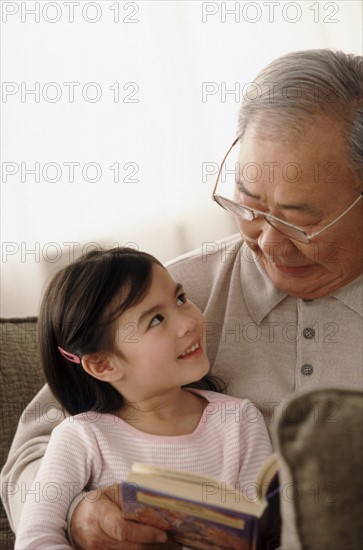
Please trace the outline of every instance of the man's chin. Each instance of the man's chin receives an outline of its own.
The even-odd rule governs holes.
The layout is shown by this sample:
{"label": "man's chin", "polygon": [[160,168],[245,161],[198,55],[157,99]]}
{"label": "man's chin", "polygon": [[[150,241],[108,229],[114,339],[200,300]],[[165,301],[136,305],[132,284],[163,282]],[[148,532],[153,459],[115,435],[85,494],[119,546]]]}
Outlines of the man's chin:
{"label": "man's chin", "polygon": [[313,266],[302,266],[296,267],[286,266],[282,267],[271,264],[264,264],[264,267],[271,281],[278,289],[295,298],[308,300],[317,298],[326,294],[326,286],[318,286],[316,267],[313,274]]}

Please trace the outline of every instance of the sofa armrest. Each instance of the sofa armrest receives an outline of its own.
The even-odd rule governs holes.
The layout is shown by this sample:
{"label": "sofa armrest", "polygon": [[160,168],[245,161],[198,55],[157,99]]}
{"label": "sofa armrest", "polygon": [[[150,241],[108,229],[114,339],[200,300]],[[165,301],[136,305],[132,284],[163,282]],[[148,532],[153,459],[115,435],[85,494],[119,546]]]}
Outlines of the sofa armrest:
{"label": "sofa armrest", "polygon": [[363,492],[363,392],[352,388],[334,388],[330,387],[305,391],[295,394],[281,407],[274,437],[276,447],[280,455],[281,506],[282,520],[282,549],[295,550],[304,549],[315,550],[340,550],[344,548],[360,550],[362,546],[363,532],[362,496]]}

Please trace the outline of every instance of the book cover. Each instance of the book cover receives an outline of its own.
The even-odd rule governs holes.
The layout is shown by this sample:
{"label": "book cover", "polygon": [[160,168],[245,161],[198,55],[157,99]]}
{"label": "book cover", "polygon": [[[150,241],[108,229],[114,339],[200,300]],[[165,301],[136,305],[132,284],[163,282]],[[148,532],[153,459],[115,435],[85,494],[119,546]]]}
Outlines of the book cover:
{"label": "book cover", "polygon": [[187,548],[199,550],[255,550],[257,546],[258,522],[267,506],[266,496],[270,483],[277,473],[277,462],[274,454],[264,464],[256,481],[256,498],[252,501],[233,487],[209,478],[174,470],[169,470],[139,463],[135,464],[127,480],[120,484],[122,508],[124,514],[127,518],[168,531],[174,541]]}

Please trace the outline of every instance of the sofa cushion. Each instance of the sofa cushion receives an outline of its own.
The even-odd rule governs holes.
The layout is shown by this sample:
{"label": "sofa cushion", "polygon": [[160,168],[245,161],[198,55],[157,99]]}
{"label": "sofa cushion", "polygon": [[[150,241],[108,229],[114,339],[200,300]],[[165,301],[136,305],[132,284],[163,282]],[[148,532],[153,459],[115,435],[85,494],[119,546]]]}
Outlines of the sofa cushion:
{"label": "sofa cushion", "polygon": [[[0,469],[3,467],[22,412],[25,407],[34,397],[44,383],[44,377],[41,369],[36,331],[36,317],[17,319],[0,319],[0,384],[1,392],[0,409],[1,413],[0,422],[1,443],[0,450]],[[5,550],[12,549],[14,545],[14,536],[9,526],[4,509],[1,502],[0,507],[0,549]]]}
{"label": "sofa cushion", "polygon": [[280,410],[278,419],[275,444],[281,455],[280,477],[281,483],[281,510],[283,519],[282,532],[282,548],[290,550],[304,549],[313,550],[340,550],[344,548],[351,550],[358,550],[362,549],[363,533],[362,496],[363,488],[363,392],[350,388],[325,388],[301,392],[291,397]]}

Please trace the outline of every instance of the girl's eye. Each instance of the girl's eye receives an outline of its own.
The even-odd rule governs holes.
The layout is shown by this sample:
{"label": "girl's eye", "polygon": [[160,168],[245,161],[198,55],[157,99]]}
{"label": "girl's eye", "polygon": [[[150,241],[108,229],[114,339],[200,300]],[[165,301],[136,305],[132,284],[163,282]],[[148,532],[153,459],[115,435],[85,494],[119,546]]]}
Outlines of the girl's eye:
{"label": "girl's eye", "polygon": [[181,305],[186,303],[187,301],[187,299],[185,293],[181,293],[183,294],[178,295],[176,301],[177,305]]}
{"label": "girl's eye", "polygon": [[149,324],[149,327],[153,327],[159,325],[164,319],[164,318],[161,314],[157,314],[157,315],[153,317]]}

